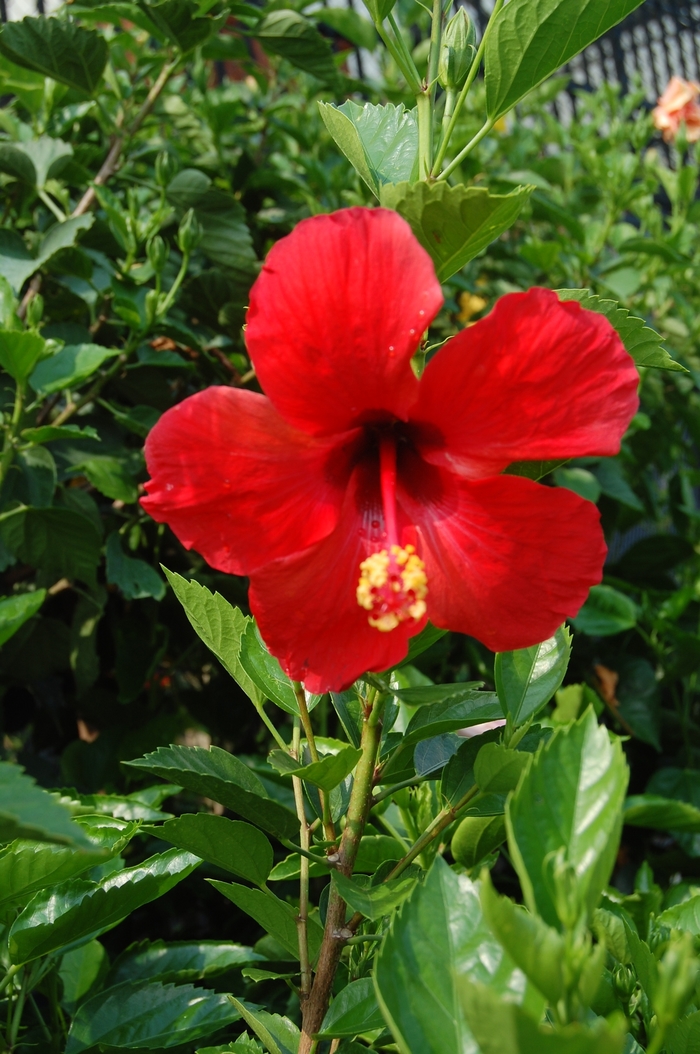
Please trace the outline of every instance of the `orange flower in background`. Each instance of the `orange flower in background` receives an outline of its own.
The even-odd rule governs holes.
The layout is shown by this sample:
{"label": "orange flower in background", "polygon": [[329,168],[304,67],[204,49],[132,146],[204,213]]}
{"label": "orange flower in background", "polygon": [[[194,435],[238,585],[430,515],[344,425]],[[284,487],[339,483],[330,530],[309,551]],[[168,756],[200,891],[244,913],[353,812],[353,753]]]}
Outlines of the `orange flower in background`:
{"label": "orange flower in background", "polygon": [[666,142],[672,142],[676,137],[682,123],[685,124],[687,141],[692,143],[700,140],[700,104],[697,99],[700,94],[700,85],[685,80],[673,75],[652,114],[655,127],[661,131]]}

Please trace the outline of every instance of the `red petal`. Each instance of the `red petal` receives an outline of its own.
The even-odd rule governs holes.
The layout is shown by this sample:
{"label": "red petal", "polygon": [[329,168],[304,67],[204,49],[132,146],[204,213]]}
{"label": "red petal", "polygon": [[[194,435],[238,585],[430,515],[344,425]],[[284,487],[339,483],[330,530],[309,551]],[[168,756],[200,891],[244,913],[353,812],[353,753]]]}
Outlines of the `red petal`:
{"label": "red petal", "polygon": [[534,288],[527,293],[510,294],[500,299],[489,316],[455,336],[430,361],[421,380],[419,402],[410,416],[437,429],[442,437],[421,449],[424,457],[473,479],[498,473],[514,461],[567,458],[588,455],[609,456],[619,452],[621,438],[637,408],[638,373],[614,328],[602,315],[582,309],[577,302],[562,303],[552,291]]}
{"label": "red petal", "polygon": [[528,647],[549,638],[565,619],[575,616],[587,597],[590,586],[600,583],[606,548],[596,507],[568,490],[550,488],[513,475],[469,482],[426,465],[413,474],[412,484],[420,496],[401,494],[402,505],[417,525],[428,579],[427,615],[436,626],[472,635],[496,652]]}
{"label": "red petal", "polygon": [[[344,690],[366,671],[382,671],[394,666],[406,656],[409,637],[422,629],[426,621],[404,623],[388,633],[369,626],[367,611],[358,606],[356,595],[362,559],[382,545],[368,545],[366,524],[382,518],[379,500],[373,508],[364,493],[360,500],[362,468],[354,473],[339,525],[333,533],[306,551],[262,567],[251,576],[249,602],[268,647],[292,679],[303,681],[307,690],[315,693]],[[415,539],[415,535],[404,525],[402,544]]]}
{"label": "red petal", "polygon": [[275,243],[251,292],[245,339],[263,389],[287,421],[313,434],[339,432],[374,414],[390,413],[403,420],[417,395],[418,384],[409,362],[427,328],[442,304],[442,294],[429,256],[417,242],[406,222],[391,210],[354,208],[301,221],[292,234]]}
{"label": "red petal", "polygon": [[333,441],[313,438],[287,425],[264,396],[227,387],[211,387],[187,399],[164,414],[148,436],[144,450],[151,478],[142,505],[155,520],[168,523],[185,547],[196,549],[212,567],[234,574],[247,574],[257,566],[309,546],[333,531],[336,525],[350,473],[349,459],[353,448],[352,436],[335,437]]}

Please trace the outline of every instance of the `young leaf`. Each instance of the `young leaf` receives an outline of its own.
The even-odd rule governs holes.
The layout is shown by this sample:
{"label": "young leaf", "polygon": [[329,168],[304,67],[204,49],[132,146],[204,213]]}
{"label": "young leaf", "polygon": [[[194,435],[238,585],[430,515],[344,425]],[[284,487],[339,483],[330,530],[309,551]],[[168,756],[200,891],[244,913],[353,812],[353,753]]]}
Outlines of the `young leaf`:
{"label": "young leaf", "polygon": [[78,345],[68,345],[52,356],[42,361],[34,370],[29,379],[30,386],[38,393],[43,395],[77,386],[90,377],[106,360],[119,354],[118,349],[111,349],[95,344],[82,344]]}
{"label": "young leaf", "polygon": [[332,872],[332,882],[339,894],[353,911],[360,911],[366,918],[377,920],[392,913],[411,893],[416,883],[417,877],[416,873],[406,873],[398,878],[367,889],[339,872]]}
{"label": "young leaf", "polygon": [[194,630],[257,707],[263,704],[264,695],[242,666],[240,660],[241,639],[252,619],[230,604],[218,593],[212,594],[207,588],[192,580],[188,581],[175,573],[163,568],[165,574],[175,594],[182,605]]}
{"label": "young leaf", "polygon": [[[295,913],[292,907],[272,894],[237,884],[208,879],[211,885],[250,916],[294,957],[298,957],[298,935],[295,918]],[[319,924],[313,918],[308,919],[309,952],[313,959],[320,948],[323,932]]]}
{"label": "young leaf", "polygon": [[231,1002],[249,1026],[261,1040],[269,1054],[297,1054],[300,1035],[298,1027],[286,1017],[264,1011],[248,1005],[229,995]]}
{"label": "young leaf", "polygon": [[689,803],[652,794],[629,796],[625,801],[623,821],[627,825],[671,831],[683,831],[700,833],[700,809]]}
{"label": "young leaf", "polygon": [[182,983],[215,977],[247,964],[267,961],[264,956],[245,946],[235,943],[210,940],[200,941],[166,942],[159,940],[153,942],[143,941],[129,946],[113,963],[106,982],[106,988],[126,982],[143,981],[153,981]]}
{"label": "young leaf", "polygon": [[34,428],[23,429],[20,436],[24,442],[35,444],[41,444],[63,439],[78,440],[87,439],[100,441],[101,438],[95,429],[89,426],[81,427],[74,425],[67,425],[59,426],[45,425]]}
{"label": "young leaf", "polygon": [[361,105],[353,100],[348,100],[339,107],[323,102],[318,103],[324,124],[336,143],[377,198],[383,185],[406,182],[410,184],[418,177],[418,126],[414,110],[406,111],[401,103],[396,106],[392,104],[376,105],[367,102]]}
{"label": "young leaf", "polygon": [[512,0],[502,8],[487,39],[484,59],[487,115],[494,121],[506,113],[529,92],[620,21],[641,4],[643,0],[541,0],[534,7],[530,0]]}
{"label": "young leaf", "polygon": [[611,636],[632,628],[636,625],[638,614],[637,606],[629,597],[609,586],[598,585],[591,587],[588,598],[576,617],[572,620],[576,629],[590,636]]}
{"label": "young leaf", "polygon": [[696,895],[681,903],[668,908],[659,915],[656,921],[661,925],[667,926],[672,929],[682,930],[700,937],[700,895]]}
{"label": "young leaf", "polygon": [[492,990],[526,1006],[538,1019],[545,1003],[510,960],[484,921],[476,885],[464,876],[455,874],[439,856],[422,884],[416,886],[410,898],[396,915],[375,960],[374,982],[380,1007],[400,1049],[422,1054],[474,1050],[472,1035],[462,1010],[455,984],[455,976],[460,975],[488,984]]}
{"label": "young leaf", "polygon": [[104,862],[110,855],[109,851],[98,846],[93,849],[68,847],[55,844],[23,840],[17,840],[0,850],[0,905],[20,901],[26,903],[34,893],[43,888],[54,886]]}
{"label": "young leaf", "polygon": [[64,1054],[76,1054],[95,1049],[166,1049],[191,1043],[210,1035],[240,1018],[240,1014],[225,995],[187,985],[137,984],[126,983],[99,993],[80,1006],[71,1024]]}
{"label": "young leaf", "polygon": [[283,672],[277,659],[271,655],[263,641],[254,620],[249,619],[241,638],[239,657],[240,664],[262,693],[264,698],[269,698],[287,712],[298,716],[299,710],[295,692],[290,680]]}
{"label": "young leaf", "polygon": [[594,710],[590,707],[578,722],[568,727],[558,730],[533,759],[528,771],[508,800],[506,815],[509,848],[522,886],[526,905],[552,926],[559,926],[553,891],[545,875],[545,859],[562,850],[566,861],[575,869],[580,903],[590,917],[610,876],[616,857],[622,823],[622,810],[628,778],[628,770],[618,737],[611,741],[607,728],[598,725]]}
{"label": "young leaf", "polygon": [[17,65],[33,70],[82,92],[93,94],[99,85],[108,57],[108,47],[103,35],[85,29],[68,20],[42,17],[26,17],[20,22],[6,23],[0,35],[0,52]]}
{"label": "young leaf", "polygon": [[317,1035],[324,1038],[349,1037],[384,1027],[384,1019],[378,1004],[372,980],[370,977],[354,981],[344,987],[334,999],[324,1019]]}
{"label": "young leaf", "polygon": [[73,821],[68,810],[54,800],[49,793],[37,786],[33,778],[25,774],[22,766],[0,761],[0,843],[10,842],[18,838],[57,843],[87,849],[95,849],[93,844],[80,826]]}
{"label": "young leaf", "polygon": [[505,714],[510,716],[515,726],[522,724],[537,713],[552,697],[561,684],[567,669],[571,652],[571,636],[567,627],[563,626],[558,629],[553,637],[542,643],[529,648],[496,654],[494,672],[497,694]]}
{"label": "young leaf", "polygon": [[456,862],[469,869],[475,868],[489,857],[506,840],[506,833],[504,815],[478,816],[468,815],[461,821],[453,836],[451,844],[451,852]]}
{"label": "young leaf", "polygon": [[280,9],[273,10],[263,18],[253,31],[254,35],[266,50],[280,56],[299,68],[313,75],[323,82],[333,82],[338,76],[329,44],[308,19],[294,10]]}
{"label": "young leaf", "polygon": [[270,763],[280,772],[286,775],[293,775],[310,782],[324,790],[329,792],[341,783],[353,770],[362,755],[361,749],[347,746],[335,754],[329,754],[324,756],[318,761],[300,767],[290,755],[280,750],[274,750],[270,756]]}
{"label": "young leaf", "polygon": [[228,752],[214,745],[211,749],[175,745],[161,748],[141,759],[122,763],[131,768],[152,773],[193,792],[211,798],[275,836],[292,837],[298,835],[298,818],[290,810],[269,798],[260,780],[248,767]]}
{"label": "young leaf", "polygon": [[0,598],[0,646],[10,639],[41,607],[47,594],[43,588],[32,592]]}
{"label": "young leaf", "polygon": [[497,741],[502,733],[499,728],[487,730],[480,735],[466,740],[448,763],[443,773],[441,784],[442,795],[449,804],[456,805],[475,784],[474,765],[477,756],[482,747],[487,743]]}
{"label": "young leaf", "polygon": [[190,813],[172,819],[153,831],[161,838],[237,876],[260,886],[265,885],[273,864],[273,852],[271,844],[263,833],[251,825],[240,821],[232,821],[224,817],[205,813]]}
{"label": "young leaf", "polygon": [[380,186],[380,198],[383,206],[395,209],[410,225],[415,236],[434,261],[438,278],[443,283],[457,272],[513,224],[534,188],[530,186],[522,186],[507,194],[492,194],[484,187],[450,186],[445,181],[430,184],[425,182],[402,182],[398,185]]}
{"label": "young leaf", "polygon": [[113,873],[99,882],[75,879],[38,893],[12,924],[9,936],[10,960],[15,963],[24,963],[45,955],[73,942],[98,935],[111,928],[136,909],[158,898],[190,874],[202,861],[188,853],[173,850],[151,857],[135,867]]}
{"label": "young leaf", "polygon": [[151,597],[161,601],[165,595],[166,586],[153,567],[144,561],[124,554],[118,532],[114,531],[108,537],[106,545],[106,572],[107,582],[118,586],[126,599],[131,600]]}
{"label": "young leaf", "polygon": [[[495,693],[468,690],[461,693],[457,692],[439,703],[422,707],[412,716],[401,743],[406,746],[443,733],[502,718],[502,711]],[[403,697],[404,693],[400,691],[399,696]]]}
{"label": "young leaf", "polygon": [[475,691],[483,687],[483,682],[475,681],[473,682],[461,682],[457,684],[441,684],[437,685],[427,684],[419,687],[407,688],[401,688],[393,691],[394,696],[411,707],[439,704],[454,704],[473,699]]}
{"label": "young leaf", "polygon": [[574,300],[580,303],[583,308],[603,314],[616,330],[627,350],[638,366],[684,372],[688,372],[680,363],[676,362],[662,346],[663,338],[640,318],[630,314],[629,309],[620,306],[616,301],[604,299],[597,295],[592,295],[588,289],[558,289],[557,294],[562,301]]}

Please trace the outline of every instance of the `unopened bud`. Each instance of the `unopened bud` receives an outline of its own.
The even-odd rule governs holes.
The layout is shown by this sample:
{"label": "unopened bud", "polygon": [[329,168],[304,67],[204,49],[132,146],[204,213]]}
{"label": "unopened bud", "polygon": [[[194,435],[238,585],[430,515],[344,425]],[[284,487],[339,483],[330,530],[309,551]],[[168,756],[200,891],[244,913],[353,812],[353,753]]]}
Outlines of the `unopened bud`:
{"label": "unopened bud", "polygon": [[154,289],[150,289],[147,293],[145,299],[145,311],[149,326],[156,320],[158,314],[160,297],[159,293]]}
{"label": "unopened bud", "polygon": [[475,26],[464,8],[459,8],[455,15],[448,22],[444,32],[440,54],[438,73],[438,80],[443,90],[460,91],[472,66],[477,52]]}
{"label": "unopened bud", "polygon": [[162,187],[166,187],[174,177],[179,169],[179,165],[177,159],[171,154],[164,150],[157,155],[155,165],[155,175],[157,184]]}
{"label": "unopened bud", "polygon": [[44,311],[44,300],[40,293],[36,293],[28,302],[26,310],[26,320],[27,326],[31,329],[36,328],[42,320]]}
{"label": "unopened bud", "polygon": [[185,214],[179,226],[177,238],[178,246],[183,254],[190,254],[202,239],[204,232],[196,217],[193,209],[189,209]]}
{"label": "unopened bud", "polygon": [[613,986],[616,994],[622,1002],[628,1002],[633,993],[637,982],[635,970],[632,966],[621,964],[617,964],[613,971]]}
{"label": "unopened bud", "polygon": [[169,248],[163,238],[159,235],[155,235],[147,244],[147,253],[148,259],[154,271],[158,274],[162,273],[169,256]]}

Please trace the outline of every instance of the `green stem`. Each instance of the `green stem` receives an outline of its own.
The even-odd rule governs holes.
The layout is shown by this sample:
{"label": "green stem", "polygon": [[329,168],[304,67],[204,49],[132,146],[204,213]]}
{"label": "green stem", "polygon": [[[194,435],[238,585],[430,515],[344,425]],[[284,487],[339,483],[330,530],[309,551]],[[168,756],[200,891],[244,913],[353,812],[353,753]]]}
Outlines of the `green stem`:
{"label": "green stem", "polygon": [[283,751],[288,752],[289,749],[287,744],[269,717],[264,710],[264,705],[261,703],[256,709],[261,719],[271,734],[278,745]]}
{"label": "green stem", "polygon": [[0,992],[2,992],[10,983],[21,967],[18,965],[12,965],[0,982]]}
{"label": "green stem", "polygon": [[[316,763],[320,760],[316,744],[303,686],[300,682],[293,682],[294,689],[300,714],[301,721],[307,741],[312,760]],[[337,837],[334,825],[332,821],[328,794],[319,788],[319,796],[322,808],[322,819],[326,841],[335,842]]]}
{"label": "green stem", "polygon": [[392,15],[389,15],[389,21],[396,36],[396,42],[391,37],[380,22],[375,22],[375,27],[383,42],[402,73],[412,93],[418,93],[421,89],[421,80],[412,57],[406,46],[401,33]]}
{"label": "green stem", "polygon": [[429,179],[432,163],[432,105],[429,91],[425,88],[416,95],[418,127],[419,176],[421,180]]}
{"label": "green stem", "polygon": [[48,1043],[52,1044],[52,1035],[41,1013],[33,995],[29,994],[29,1000],[40,1028],[44,1036]]}
{"label": "green stem", "polygon": [[400,860],[386,877],[386,881],[393,879],[401,875],[406,869],[440,833],[448,827],[456,818],[459,813],[480,793],[478,786],[473,786],[454,807],[444,807],[413,845],[407,854]]}
{"label": "green stem", "polygon": [[466,98],[473,82],[476,77],[482,61],[487,41],[496,18],[502,7],[505,0],[497,0],[476,54],[475,58],[464,85],[458,97],[447,128],[444,132],[431,175],[437,178],[444,160],[447,149]]}
{"label": "green stem", "polygon": [[415,776],[389,787],[373,797],[373,806],[377,805],[384,800],[401,790],[410,787],[416,786],[427,780],[427,776]]}
{"label": "green stem", "polygon": [[171,306],[180,287],[186,275],[189,264],[190,253],[183,253],[182,262],[178,273],[174,281],[163,302],[159,307],[156,321],[164,317]]}
{"label": "green stem", "polygon": [[443,0],[433,0],[433,7],[429,56],[428,63],[427,84],[430,92],[431,108],[431,114],[434,107],[435,101],[443,24]]}
{"label": "green stem", "polygon": [[15,1007],[8,1039],[8,1044],[11,1051],[15,1047],[17,1040],[21,1023],[28,987],[28,972],[25,967],[22,977],[20,989]]}
{"label": "green stem", "polygon": [[[307,999],[311,988],[311,970],[309,957],[308,940],[309,873],[309,860],[302,854],[300,864],[299,909],[296,918],[301,979],[300,988],[302,1003]],[[295,804],[300,827],[300,846],[308,852],[309,848],[309,833],[305,810],[302,781],[297,777],[292,777]],[[298,762],[301,760],[300,737],[300,720],[295,717],[292,747],[292,754]]]}
{"label": "green stem", "polygon": [[492,129],[496,120],[489,118],[479,131],[457,156],[437,178],[439,180],[444,180],[457,168],[468,155],[478,144]]}
{"label": "green stem", "polygon": [[64,222],[67,218],[65,213],[61,210],[47,193],[42,189],[38,189],[38,195],[41,200],[49,209],[59,222]]}
{"label": "green stem", "polygon": [[15,397],[12,417],[5,433],[2,454],[0,458],[0,486],[3,482],[15,456],[15,439],[22,418],[24,403],[25,386],[23,382],[17,382],[15,393]]}
{"label": "green stem", "polygon": [[326,859],[317,855],[298,845],[289,839],[279,836],[278,841],[292,852],[305,857],[312,862],[327,865]]}
{"label": "green stem", "polygon": [[[440,156],[441,152],[446,144],[448,130],[454,110],[457,94],[454,89],[447,89],[445,96],[445,103],[441,127],[441,131],[437,151],[436,165],[439,169],[439,165],[437,160]],[[435,165],[432,172],[435,173]]]}

